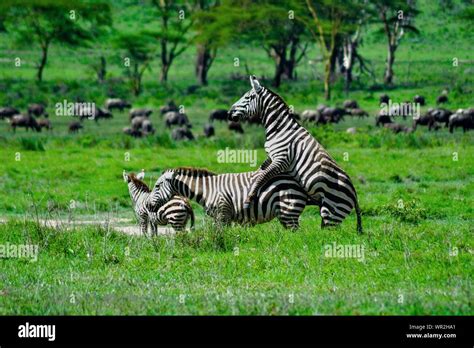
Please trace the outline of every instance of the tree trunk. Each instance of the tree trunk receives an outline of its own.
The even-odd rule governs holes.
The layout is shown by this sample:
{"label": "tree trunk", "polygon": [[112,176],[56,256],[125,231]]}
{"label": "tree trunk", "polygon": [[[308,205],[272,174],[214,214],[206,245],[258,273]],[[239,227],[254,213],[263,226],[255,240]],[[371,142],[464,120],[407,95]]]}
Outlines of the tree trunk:
{"label": "tree trunk", "polygon": [[141,74],[139,73],[138,64],[135,63],[134,66],[134,70],[132,78],[133,90],[135,96],[138,96],[141,92]]}
{"label": "tree trunk", "polygon": [[160,80],[162,82],[166,82],[168,78],[168,74],[170,67],[169,63],[162,63],[161,69],[161,73]]}
{"label": "tree trunk", "polygon": [[298,47],[299,40],[298,38],[294,38],[291,42],[290,47],[290,51],[288,60],[286,60],[284,67],[284,75],[290,80],[295,80],[296,76],[295,77],[296,58],[297,60],[296,55]]}
{"label": "tree trunk", "polygon": [[274,87],[279,87],[281,84],[282,76],[284,72],[286,63],[286,60],[284,56],[285,55],[275,54],[275,74],[273,84]]}
{"label": "tree trunk", "polygon": [[211,63],[211,56],[210,49],[204,44],[198,44],[197,49],[197,53],[196,66],[195,71],[198,82],[201,85],[208,85],[207,77],[208,71],[210,67]]}
{"label": "tree trunk", "polygon": [[37,76],[38,83],[42,81],[43,71],[45,66],[47,62],[48,49],[48,45],[46,45],[42,47],[42,55],[40,63],[38,67]]}
{"label": "tree trunk", "polygon": [[391,45],[389,44],[388,48],[388,52],[386,68],[384,76],[384,83],[390,86],[393,82],[393,78],[394,74],[393,70],[393,66],[395,58],[395,54],[396,46]]}
{"label": "tree trunk", "polygon": [[331,62],[332,61],[331,56],[326,57],[325,68],[325,73],[324,84],[325,100],[330,100],[331,96],[331,69],[332,71]]}
{"label": "tree trunk", "polygon": [[100,56],[100,62],[99,67],[97,71],[97,75],[99,83],[103,83],[105,81],[106,73],[106,60],[104,56]]}

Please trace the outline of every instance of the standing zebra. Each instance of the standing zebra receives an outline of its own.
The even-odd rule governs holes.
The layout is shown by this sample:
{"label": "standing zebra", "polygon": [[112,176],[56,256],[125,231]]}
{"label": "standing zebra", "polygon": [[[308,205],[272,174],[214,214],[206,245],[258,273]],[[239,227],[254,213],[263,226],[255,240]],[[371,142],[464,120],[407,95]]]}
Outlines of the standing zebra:
{"label": "standing zebra", "polygon": [[253,172],[225,174],[215,174],[204,169],[188,168],[177,168],[164,171],[152,190],[148,203],[148,208],[152,210],[157,205],[165,204],[173,195],[180,195],[194,200],[205,208],[206,213],[215,219],[219,226],[235,222],[248,225],[252,225],[269,221],[276,217],[287,228],[297,229],[299,225],[299,217],[307,204],[311,204],[308,200],[308,196],[296,181],[290,176],[284,174],[274,177],[262,186],[259,192],[258,199],[252,206],[245,205],[244,200],[257,173]]}
{"label": "standing zebra", "polygon": [[165,204],[155,207],[158,209],[150,210],[147,208],[146,203],[150,194],[150,189],[142,180],[145,174],[143,170],[137,176],[133,173],[127,174],[124,169],[123,174],[124,180],[128,185],[130,195],[139,224],[141,232],[146,236],[149,222],[151,226],[152,233],[156,235],[158,225],[164,226],[170,224],[176,230],[184,230],[188,220],[191,219],[191,228],[194,228],[194,214],[191,206],[188,200],[182,197],[173,197]]}
{"label": "standing zebra", "polygon": [[322,220],[321,226],[338,225],[355,208],[357,216],[357,231],[362,234],[362,227],[360,210],[355,189],[348,175],[336,163],[317,140],[293,118],[287,105],[277,94],[261,86],[255,76],[251,76],[250,81],[252,89],[243,95],[241,99],[234,104],[229,112],[229,119],[236,121],[244,121],[250,118],[258,118],[266,130],[265,150],[269,156],[260,169],[259,173],[246,200],[247,205],[253,200],[259,189],[275,176],[283,172],[287,172],[295,178],[320,208],[320,213]]}

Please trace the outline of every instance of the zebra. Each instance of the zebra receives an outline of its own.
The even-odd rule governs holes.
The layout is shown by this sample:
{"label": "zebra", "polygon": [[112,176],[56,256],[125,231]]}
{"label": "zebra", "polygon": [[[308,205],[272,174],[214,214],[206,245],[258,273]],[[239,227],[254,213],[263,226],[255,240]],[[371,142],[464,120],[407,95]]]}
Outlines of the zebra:
{"label": "zebra", "polygon": [[217,174],[204,169],[181,167],[179,168],[165,170],[156,183],[149,197],[148,209],[152,209],[158,205],[164,204],[175,195],[183,196],[194,200],[204,208],[207,214],[213,218],[219,228],[234,222],[244,225],[254,225],[270,221],[276,217],[285,228],[294,229],[299,228],[299,218],[306,205],[311,205],[305,192],[291,176],[283,174],[274,177],[261,187],[258,198],[251,207],[244,204],[244,200],[248,193],[257,172]]}
{"label": "zebra", "polygon": [[340,224],[349,213],[355,208],[357,216],[357,231],[362,234],[361,215],[356,192],[351,180],[344,170],[337,165],[335,161],[312,135],[294,119],[288,106],[279,95],[260,85],[255,76],[250,76],[250,83],[252,88],[246,93],[232,106],[229,112],[229,118],[234,121],[244,121],[250,118],[258,118],[265,128],[266,134],[265,150],[269,156],[260,169],[261,174],[256,178],[246,200],[247,205],[253,200],[259,189],[274,177],[283,172],[289,173],[304,188],[308,195],[320,207],[321,223],[321,228]]}
{"label": "zebra", "polygon": [[164,204],[157,206],[153,210],[149,210],[146,205],[150,192],[149,187],[142,181],[145,175],[143,170],[137,176],[133,173],[127,174],[125,170],[123,172],[123,180],[128,183],[129,193],[133,203],[134,210],[138,220],[141,232],[147,236],[148,224],[152,225],[151,226],[152,233],[157,235],[157,225],[164,226],[170,224],[176,231],[180,231],[184,230],[189,219],[191,220],[191,228],[194,228],[195,217],[191,206],[189,202],[186,198],[177,196],[173,197]]}

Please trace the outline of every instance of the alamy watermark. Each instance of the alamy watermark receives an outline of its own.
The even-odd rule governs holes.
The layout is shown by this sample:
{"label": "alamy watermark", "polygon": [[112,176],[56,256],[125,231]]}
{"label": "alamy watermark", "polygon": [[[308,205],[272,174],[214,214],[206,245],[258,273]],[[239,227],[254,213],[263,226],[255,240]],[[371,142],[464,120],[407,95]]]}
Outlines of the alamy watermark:
{"label": "alamy watermark", "polygon": [[63,101],[55,104],[55,112],[56,116],[73,116],[86,117],[93,120],[97,113],[96,106],[95,102],[68,102],[65,98]]}
{"label": "alamy watermark", "polygon": [[7,242],[6,244],[0,244],[0,258],[23,258],[30,259],[36,263],[38,256],[38,245],[26,244],[11,244]]}
{"label": "alamy watermark", "polygon": [[223,150],[217,150],[217,163],[248,163],[251,167],[255,167],[257,164],[257,151],[255,150],[235,149],[231,149],[227,147]]}
{"label": "alamy watermark", "polygon": [[324,247],[324,256],[330,258],[354,258],[361,262],[365,261],[365,249],[364,245],[358,244],[337,244],[335,241],[331,244],[326,244]]}
{"label": "alamy watermark", "polygon": [[398,103],[397,102],[393,103],[392,102],[391,98],[388,103],[383,103],[379,106],[381,106],[381,110],[383,115],[392,116],[410,116],[416,118],[420,117],[420,103],[410,103],[406,102]]}

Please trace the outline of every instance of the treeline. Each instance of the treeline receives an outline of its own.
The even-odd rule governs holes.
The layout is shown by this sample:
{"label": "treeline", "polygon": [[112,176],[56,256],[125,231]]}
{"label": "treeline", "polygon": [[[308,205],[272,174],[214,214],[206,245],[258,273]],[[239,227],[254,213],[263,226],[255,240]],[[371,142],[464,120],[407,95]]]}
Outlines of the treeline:
{"label": "treeline", "polygon": [[[374,74],[359,50],[369,25],[377,27],[386,39],[386,62],[383,80],[386,85],[393,84],[396,52],[408,33],[420,33],[415,23],[419,10],[414,0],[288,0],[262,0],[257,2],[249,0],[190,0],[186,1],[156,0],[143,0],[143,10],[152,14],[153,23],[142,27],[153,28],[132,32],[115,29],[111,3],[105,1],[89,2],[73,0],[32,0],[26,1],[3,1],[0,13],[0,31],[12,36],[17,42],[38,47],[41,53],[36,66],[36,79],[41,83],[48,58],[48,53],[52,44],[68,45],[72,47],[93,46],[99,53],[99,58],[93,65],[99,82],[104,82],[107,76],[106,50],[119,49],[123,58],[123,67],[135,96],[141,93],[143,75],[153,61],[159,61],[160,71],[157,80],[166,84],[170,69],[177,58],[192,45],[196,46],[195,72],[198,85],[208,84],[208,74],[220,49],[226,46],[246,44],[265,51],[274,64],[273,84],[278,87],[283,79],[293,80],[297,78],[297,66],[307,54],[308,47],[316,42],[322,54],[321,60],[324,65],[324,86],[326,99],[330,99],[332,86],[338,73],[344,76],[345,88],[350,89],[354,68],[358,67],[362,73]],[[472,20],[472,12],[467,4],[464,14]]]}

